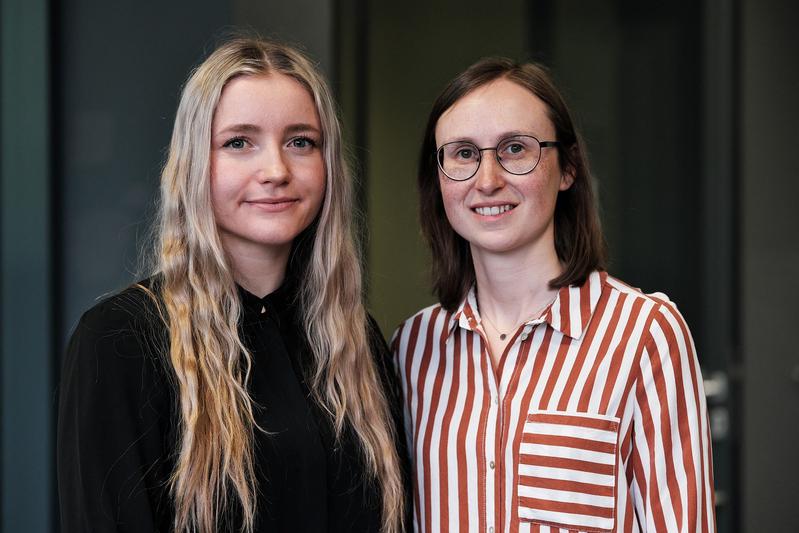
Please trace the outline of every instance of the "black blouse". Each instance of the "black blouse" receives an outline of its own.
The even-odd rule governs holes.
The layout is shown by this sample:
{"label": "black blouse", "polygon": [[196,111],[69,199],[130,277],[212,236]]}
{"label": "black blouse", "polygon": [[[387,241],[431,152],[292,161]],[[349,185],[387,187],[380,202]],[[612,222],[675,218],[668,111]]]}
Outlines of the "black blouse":
{"label": "black blouse", "polygon": [[[154,303],[142,289],[132,287],[96,305],[81,318],[68,346],[61,382],[58,429],[58,478],[62,532],[171,532],[174,518],[168,485],[176,458],[178,409],[175,379],[167,360],[168,336]],[[353,432],[347,430],[337,443],[329,417],[311,396],[305,377],[312,363],[291,288],[284,287],[262,299],[240,289],[242,305],[240,336],[253,357],[249,391],[256,406],[255,421],[266,432],[256,431],[254,451],[258,494],[255,532],[304,531],[378,532],[381,526],[381,503],[379,486],[369,479]],[[369,324],[372,349],[394,414],[400,458],[408,461],[401,421],[401,402],[387,347],[374,322]],[[220,519],[222,530],[238,531],[239,519],[231,516]]]}

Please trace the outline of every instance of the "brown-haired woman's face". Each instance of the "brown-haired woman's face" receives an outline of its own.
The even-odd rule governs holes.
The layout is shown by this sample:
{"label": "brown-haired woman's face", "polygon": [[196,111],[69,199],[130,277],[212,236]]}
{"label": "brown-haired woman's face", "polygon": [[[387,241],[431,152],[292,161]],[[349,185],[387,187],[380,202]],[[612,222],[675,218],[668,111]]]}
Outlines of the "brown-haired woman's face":
{"label": "brown-haired woman's face", "polygon": [[[499,79],[476,89],[467,94],[441,115],[437,123],[435,133],[437,147],[454,142],[465,141],[479,148],[480,165],[475,175],[463,181],[454,181],[439,170],[439,180],[443,202],[448,219],[454,230],[470,243],[473,253],[508,253],[524,249],[532,251],[537,247],[554,247],[554,211],[558,192],[570,188],[573,177],[561,171],[556,147],[545,147],[540,150],[540,158],[532,173],[514,175],[500,165],[495,155],[505,159],[505,165],[513,169],[508,159],[523,147],[512,142],[503,144],[499,154],[493,149],[504,140],[516,136],[531,136],[540,141],[556,141],[554,126],[548,116],[546,105],[526,88],[505,79]],[[458,153],[459,145],[450,145],[456,148],[453,157],[465,159],[476,157],[469,147]]]}
{"label": "brown-haired woman's face", "polygon": [[320,209],[325,193],[325,169],[322,151],[322,132],[316,107],[308,91],[294,79],[282,74],[275,73],[264,76],[241,76],[230,81],[224,88],[213,119],[211,155],[211,192],[214,214],[223,245],[229,254],[287,253],[294,238],[313,221]]}

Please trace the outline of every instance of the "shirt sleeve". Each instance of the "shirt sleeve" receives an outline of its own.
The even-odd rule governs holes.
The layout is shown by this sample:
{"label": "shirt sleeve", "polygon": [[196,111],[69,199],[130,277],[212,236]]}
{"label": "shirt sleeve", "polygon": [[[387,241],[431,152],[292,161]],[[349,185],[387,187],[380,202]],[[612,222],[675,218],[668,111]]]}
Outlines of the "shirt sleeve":
{"label": "shirt sleeve", "polygon": [[59,394],[57,468],[62,532],[167,532],[172,522],[167,486],[170,470],[167,460],[166,443],[170,406],[167,383],[144,329],[136,326],[138,310],[118,305],[118,296],[116,301],[102,303],[84,315],[70,340],[64,362]]}
{"label": "shirt sleeve", "polygon": [[656,310],[641,357],[635,395],[632,493],[638,522],[643,530],[649,532],[714,532],[715,528],[711,441],[704,393],[700,369],[691,335],[682,317],[671,302],[665,301]]}

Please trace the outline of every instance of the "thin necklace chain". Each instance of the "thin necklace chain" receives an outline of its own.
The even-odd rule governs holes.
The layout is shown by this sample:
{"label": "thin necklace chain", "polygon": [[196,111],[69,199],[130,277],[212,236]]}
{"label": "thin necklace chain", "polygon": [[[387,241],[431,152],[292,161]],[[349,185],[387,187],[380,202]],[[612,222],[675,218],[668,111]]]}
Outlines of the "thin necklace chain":
{"label": "thin necklace chain", "polygon": [[[542,307],[535,313],[531,315],[527,318],[513,326],[509,331],[514,331],[518,329],[521,325],[526,323],[536,318],[557,299],[557,293],[555,297],[548,303]],[[500,331],[494,322],[488,317],[487,313],[482,313],[481,318],[485,320],[495,331],[495,332],[499,334],[500,340],[505,340],[507,337],[507,333]]]}

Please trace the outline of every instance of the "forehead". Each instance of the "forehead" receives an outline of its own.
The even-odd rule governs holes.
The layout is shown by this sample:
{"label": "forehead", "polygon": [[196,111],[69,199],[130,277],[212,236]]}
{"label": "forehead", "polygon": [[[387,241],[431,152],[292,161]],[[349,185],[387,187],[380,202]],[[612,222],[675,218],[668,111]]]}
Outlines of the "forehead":
{"label": "forehead", "polygon": [[555,132],[546,104],[528,89],[512,81],[505,79],[499,79],[477,88],[464,95],[442,114],[436,125],[436,142],[440,144],[454,140],[467,139],[484,142],[494,142],[506,134],[519,132],[532,134],[542,140],[553,140]]}
{"label": "forehead", "polygon": [[228,123],[256,123],[260,124],[294,122],[302,122],[319,126],[319,120],[317,110],[311,94],[300,82],[289,76],[279,73],[271,73],[263,75],[243,75],[232,79],[224,87],[214,115],[215,125],[223,126]]}

